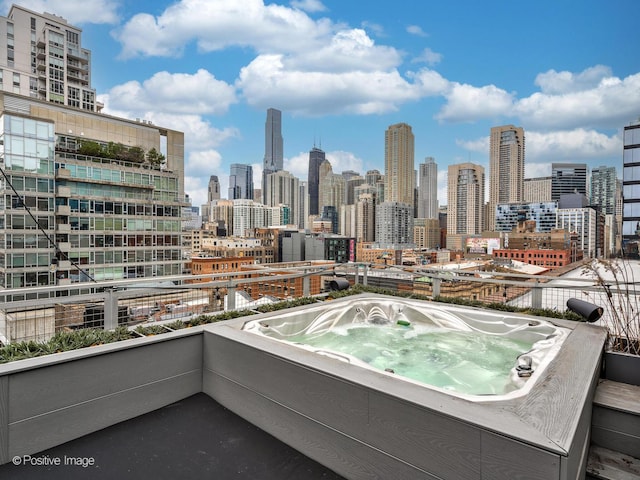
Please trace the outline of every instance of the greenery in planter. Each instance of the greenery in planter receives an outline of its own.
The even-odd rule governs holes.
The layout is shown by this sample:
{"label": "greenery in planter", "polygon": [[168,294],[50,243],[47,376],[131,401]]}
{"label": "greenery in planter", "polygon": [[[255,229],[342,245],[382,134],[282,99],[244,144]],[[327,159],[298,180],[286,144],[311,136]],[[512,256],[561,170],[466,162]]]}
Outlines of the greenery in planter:
{"label": "greenery in planter", "polygon": [[165,160],[165,156],[153,148],[145,153],[144,149],[138,146],[129,147],[120,143],[110,142],[107,144],[89,140],[81,140],[77,149],[78,154],[94,157],[104,158],[127,161],[140,164],[146,163],[156,167],[160,166]]}
{"label": "greenery in planter", "polygon": [[[600,258],[594,260],[583,267],[582,274],[593,279],[596,285],[601,286],[605,293],[604,298],[609,315],[608,320],[604,325],[608,332],[607,350],[640,356],[640,299],[635,290],[636,280],[634,270],[629,260],[623,259],[604,259]],[[593,302],[597,304],[602,301],[602,296]]]}
{"label": "greenery in planter", "polygon": [[30,358],[104,344],[111,343],[136,337],[136,335],[125,327],[119,327],[112,331],[107,331],[99,329],[82,329],[70,331],[63,331],[56,333],[48,342],[37,342],[33,341],[14,343],[0,347],[0,363],[6,363],[12,361]]}
{"label": "greenery in planter", "polygon": [[135,329],[135,332],[144,336],[156,335],[166,333],[170,331],[162,325],[151,325],[147,326],[141,325]]}

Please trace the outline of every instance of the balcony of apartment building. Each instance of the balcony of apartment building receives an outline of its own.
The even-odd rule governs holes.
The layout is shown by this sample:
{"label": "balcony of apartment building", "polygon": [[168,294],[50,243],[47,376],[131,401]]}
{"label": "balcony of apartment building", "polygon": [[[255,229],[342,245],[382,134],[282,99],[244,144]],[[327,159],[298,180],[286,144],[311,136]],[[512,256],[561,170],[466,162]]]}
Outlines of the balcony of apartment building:
{"label": "balcony of apartment building", "polygon": [[[68,341],[91,346],[0,364],[0,476],[8,478],[301,478],[514,479],[548,479],[618,478],[594,475],[597,468],[587,463],[605,451],[599,443],[621,429],[611,410],[603,411],[603,397],[615,390],[599,379],[605,333],[599,326],[559,319],[551,321],[567,335],[561,348],[526,395],[501,399],[482,398],[473,400],[397,379],[395,373],[363,369],[333,352],[304,349],[247,332],[244,326],[250,322],[259,329],[282,329],[302,318],[323,318],[363,299],[366,308],[377,302],[422,307],[421,301],[367,293],[341,298],[349,290],[329,291],[335,283],[365,292],[373,271],[365,263],[264,268],[262,277],[239,272],[195,277],[205,282],[187,283],[189,276],[77,284],[73,286],[7,290],[0,292],[0,324],[8,344],[13,331],[34,340],[61,330],[70,332]],[[521,293],[503,297],[503,303],[540,308],[565,305],[566,299],[585,295],[596,301],[607,292],[582,275],[565,279],[521,274],[476,276],[470,271],[388,267],[392,277],[401,271],[421,283],[429,279],[432,297],[446,296],[447,286],[470,282]],[[271,313],[245,292],[254,285],[273,283],[276,273],[302,285],[296,295],[312,302]],[[471,309],[477,317],[506,319],[514,327],[520,320],[533,327],[551,320],[519,313]],[[640,452],[640,438],[627,435],[620,451]],[[467,309],[430,302],[424,310],[441,310],[448,315]],[[97,331],[122,336],[120,340],[104,344]],[[310,297],[311,277],[321,282],[323,292]],[[624,457],[631,467],[637,466],[628,452]],[[605,307],[603,318],[613,313]],[[26,351],[36,352],[33,343]]]}

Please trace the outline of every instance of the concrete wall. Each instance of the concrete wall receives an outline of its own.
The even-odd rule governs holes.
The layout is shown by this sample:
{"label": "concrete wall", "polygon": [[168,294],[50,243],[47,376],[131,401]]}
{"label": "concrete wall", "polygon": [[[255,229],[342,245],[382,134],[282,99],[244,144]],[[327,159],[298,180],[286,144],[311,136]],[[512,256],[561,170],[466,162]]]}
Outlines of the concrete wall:
{"label": "concrete wall", "polygon": [[0,365],[0,465],[17,455],[33,454],[115,424],[152,411],[202,391],[202,331],[200,327],[164,335],[130,340]]}

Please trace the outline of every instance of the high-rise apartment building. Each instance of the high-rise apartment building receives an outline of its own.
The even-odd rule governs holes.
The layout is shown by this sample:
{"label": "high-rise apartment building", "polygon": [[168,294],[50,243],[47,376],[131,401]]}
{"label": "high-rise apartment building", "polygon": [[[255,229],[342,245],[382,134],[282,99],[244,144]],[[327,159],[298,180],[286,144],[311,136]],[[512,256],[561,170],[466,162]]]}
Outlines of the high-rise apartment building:
{"label": "high-rise apartment building", "polygon": [[552,163],[552,176],[551,201],[558,201],[562,195],[578,193],[587,196],[587,165],[583,163]]}
{"label": "high-rise apartment building", "polygon": [[236,199],[232,201],[233,205],[233,231],[232,229],[233,236],[244,238],[250,236],[255,229],[265,227],[265,208],[264,204],[248,199]]}
{"label": "high-rise apartment building", "polygon": [[384,202],[376,207],[376,215],[375,242],[379,248],[393,248],[398,249],[407,248],[413,246],[413,224],[414,220],[411,206],[405,203],[399,202]]}
{"label": "high-rise apartment building", "polygon": [[412,211],[414,206],[414,188],[415,184],[414,165],[414,137],[411,126],[405,123],[399,123],[389,126],[385,133],[385,188],[384,192],[385,202],[397,202],[409,205]]}
{"label": "high-rise apartment building", "polygon": [[283,169],[283,148],[282,125],[281,111],[273,108],[268,108],[265,126],[265,153],[263,162],[262,195],[262,201],[266,204],[266,197],[265,188],[266,176],[270,174]]}
{"label": "high-rise apartment building", "polygon": [[309,153],[308,177],[307,182],[308,182],[309,200],[309,215],[319,215],[319,184],[320,166],[326,159],[326,155],[324,151],[314,146]]}
{"label": "high-rise apartment building", "polygon": [[356,228],[356,238],[357,242],[375,242],[375,199],[373,194],[369,193],[364,193],[359,196],[356,205],[356,215],[357,219]]}
{"label": "high-rise apartment building", "polygon": [[0,288],[82,284],[81,291],[89,292],[94,281],[182,274],[183,270],[182,209],[188,206],[184,190],[184,134],[144,121],[136,121],[100,114],[90,76],[91,52],[81,46],[81,31],[58,16],[33,12],[14,5],[6,18],[0,18],[0,134],[3,146],[0,155],[2,207],[0,211]]}
{"label": "high-rise apartment building", "polygon": [[640,119],[630,125],[624,127],[623,140],[623,178],[622,187],[623,191],[622,234],[622,251],[625,256],[636,258],[640,257],[640,251],[639,247],[640,239]]}
{"label": "high-rise apartment building", "polygon": [[69,24],[61,17],[47,13],[39,14],[17,5],[13,5],[7,17],[0,17],[0,90],[17,94],[22,96],[68,106],[92,112],[99,111],[102,106],[96,100],[95,90],[91,85],[91,51],[82,47],[82,30]]}
{"label": "high-rise apartment building", "polygon": [[290,212],[290,217],[289,224],[293,223],[298,224],[300,201],[300,183],[299,179],[287,171],[282,170],[269,174],[266,178],[266,206],[273,207],[280,205],[288,205]]}
{"label": "high-rise apartment building", "polygon": [[418,218],[438,218],[437,183],[437,165],[433,157],[426,157],[425,162],[419,165],[418,188]]}
{"label": "high-rise apartment building", "polygon": [[228,200],[243,199],[247,199],[254,200],[253,170],[251,165],[241,164],[230,164],[230,171],[228,191]]}
{"label": "high-rise apartment building", "polygon": [[414,221],[414,242],[417,248],[434,249],[440,247],[440,229],[439,220],[436,218],[416,218]]}
{"label": "high-rise apartment building", "polygon": [[481,234],[483,221],[482,216],[484,197],[485,174],[482,166],[471,163],[463,163],[448,166],[448,194],[447,235],[472,234]]}
{"label": "high-rise apartment building", "polygon": [[549,177],[539,177],[524,179],[524,188],[523,203],[542,203],[551,201],[551,187],[552,177],[548,176]]}
{"label": "high-rise apartment building", "polygon": [[591,184],[590,200],[592,206],[599,206],[604,214],[615,214],[615,208],[616,182],[617,181],[616,168],[612,166],[600,166],[592,169],[590,186]]}
{"label": "high-rise apartment building", "polygon": [[490,128],[490,157],[489,214],[486,220],[486,226],[488,230],[493,231],[495,226],[495,209],[498,204],[514,203],[523,201],[524,185],[525,141],[523,128],[509,125]]}

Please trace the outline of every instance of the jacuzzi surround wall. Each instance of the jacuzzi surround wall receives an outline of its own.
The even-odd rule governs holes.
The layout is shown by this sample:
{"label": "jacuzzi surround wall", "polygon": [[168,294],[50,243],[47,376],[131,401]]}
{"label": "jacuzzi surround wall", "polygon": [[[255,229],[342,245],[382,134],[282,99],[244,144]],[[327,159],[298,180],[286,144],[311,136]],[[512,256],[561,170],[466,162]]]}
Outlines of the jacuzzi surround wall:
{"label": "jacuzzi surround wall", "polygon": [[[347,298],[339,303],[312,307],[302,312],[287,312],[267,319],[249,320],[243,325],[243,330],[284,342],[364,368],[374,368],[364,361],[344,353],[328,351],[307,345],[300,338],[323,335],[338,328],[353,326],[368,326],[372,328],[395,325],[416,326],[428,326],[450,331],[475,332],[479,335],[503,336],[533,344],[532,348],[513,359],[513,366],[503,394],[471,395],[446,389],[449,394],[475,401],[493,401],[514,398],[527,393],[561,347],[570,330],[555,325],[548,321],[541,319],[468,308],[441,305],[430,302],[390,297]],[[403,376],[396,376],[400,379],[444,391],[436,386],[424,384]],[[387,370],[384,374],[393,375],[393,371]],[[293,338],[297,339],[296,344],[289,341]]]}
{"label": "jacuzzi surround wall", "polygon": [[[491,402],[472,401],[386,375],[382,372],[359,368],[291,345],[241,330],[245,320],[237,319],[204,327],[204,346],[203,391],[231,410],[312,458],[350,479],[378,478],[460,480],[578,480],[584,478],[589,444],[592,399],[599,376],[602,349],[606,338],[606,331],[600,327],[561,320],[551,322],[572,331],[526,395]],[[284,315],[307,315],[309,309],[342,308],[343,300],[336,300],[316,306],[305,306],[286,311]],[[277,321],[283,311],[251,317],[260,321]],[[377,301],[394,297],[364,294],[344,300],[366,299]],[[508,314],[507,317],[544,321],[537,317]],[[471,313],[481,310],[461,308]]]}

